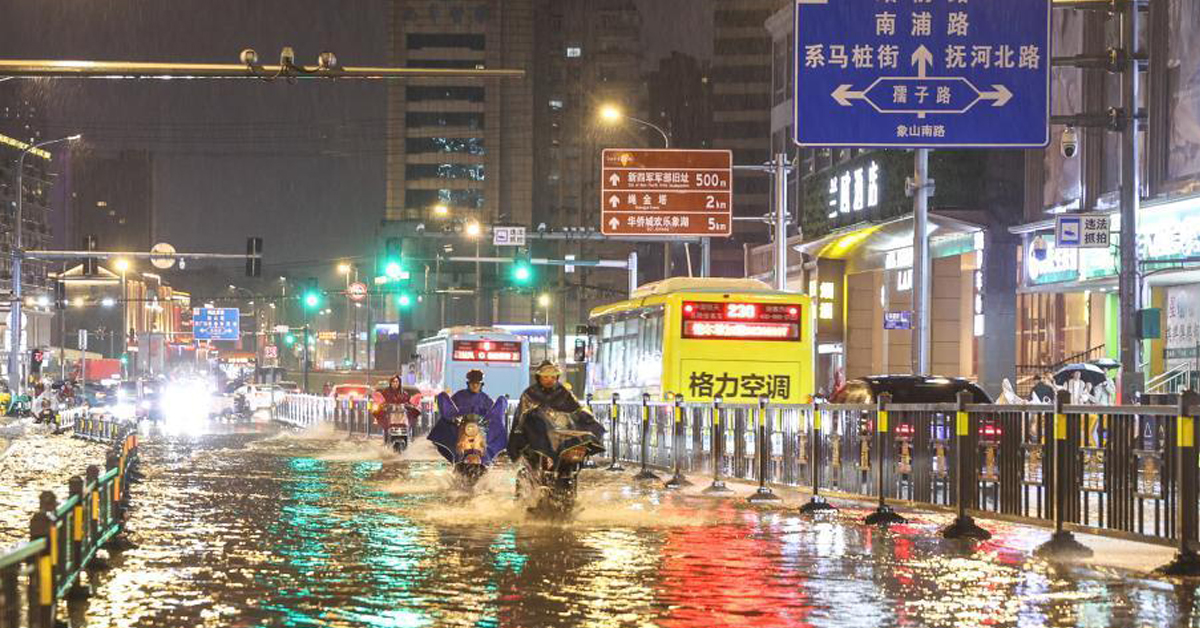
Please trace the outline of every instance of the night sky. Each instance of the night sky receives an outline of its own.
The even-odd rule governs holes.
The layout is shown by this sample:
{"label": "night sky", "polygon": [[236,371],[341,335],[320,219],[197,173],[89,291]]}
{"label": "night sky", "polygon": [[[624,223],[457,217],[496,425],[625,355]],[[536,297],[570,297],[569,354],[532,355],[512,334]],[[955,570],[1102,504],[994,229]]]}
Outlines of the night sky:
{"label": "night sky", "polygon": [[[270,272],[302,269],[306,262],[362,253],[384,211],[385,91],[382,83],[305,81],[294,84],[247,81],[161,81],[49,80],[37,83],[49,99],[46,138],[82,132],[86,142],[75,159],[86,159],[88,150],[105,152],[125,147],[148,148],[155,152],[155,190],[159,219],[157,240],[172,242],[178,249],[240,252],[248,234],[265,237]],[[387,0],[230,2],[226,0],[153,2],[134,0],[5,0],[0,23],[0,56],[7,58],[154,60],[235,62],[242,47],[254,47],[265,62],[273,62],[282,46],[292,45],[299,61],[312,65],[319,50],[332,49],[344,65],[386,64]],[[707,0],[638,0],[648,28],[645,34],[647,65],[676,48],[704,58],[711,54],[711,26]],[[19,80],[0,83],[4,90]]]}

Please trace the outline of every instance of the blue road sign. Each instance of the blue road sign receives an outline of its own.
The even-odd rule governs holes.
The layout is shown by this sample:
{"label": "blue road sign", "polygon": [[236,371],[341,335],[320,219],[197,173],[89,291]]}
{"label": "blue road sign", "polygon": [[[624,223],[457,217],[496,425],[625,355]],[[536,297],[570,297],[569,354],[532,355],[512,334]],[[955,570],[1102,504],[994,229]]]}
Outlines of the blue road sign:
{"label": "blue road sign", "polygon": [[1082,217],[1078,216],[1057,216],[1056,233],[1056,245],[1060,247],[1079,247],[1082,243],[1082,234],[1083,228],[1082,221]]}
{"label": "blue road sign", "polygon": [[974,147],[1045,147],[1049,141],[1050,0],[795,0],[794,141],[803,146],[869,146],[903,148]]}
{"label": "blue road sign", "polygon": [[193,337],[197,340],[214,340],[237,341],[240,337],[240,310],[236,308],[193,308]]}
{"label": "blue road sign", "polygon": [[884,330],[911,330],[911,311],[886,311],[884,314]]}

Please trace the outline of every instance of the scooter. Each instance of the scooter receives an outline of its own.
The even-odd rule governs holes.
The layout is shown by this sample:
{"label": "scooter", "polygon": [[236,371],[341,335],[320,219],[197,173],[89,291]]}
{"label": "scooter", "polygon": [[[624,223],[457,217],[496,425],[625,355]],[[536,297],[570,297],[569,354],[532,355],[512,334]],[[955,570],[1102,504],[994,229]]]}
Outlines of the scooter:
{"label": "scooter", "polygon": [[404,406],[397,404],[388,404],[385,409],[389,419],[387,432],[385,436],[385,443],[391,447],[395,453],[402,454],[407,448],[409,444],[411,433],[409,418],[407,410]]}
{"label": "scooter", "polygon": [[580,470],[585,466],[589,458],[604,451],[601,439],[605,429],[585,410],[568,413],[541,407],[528,413],[524,418],[523,429],[530,443],[522,451],[516,480],[517,500],[528,503],[528,511],[532,514],[556,518],[568,517],[575,508]]}
{"label": "scooter", "polygon": [[439,418],[428,437],[435,445],[440,454],[454,467],[454,476],[461,489],[471,490],[488,469],[496,455],[507,446],[507,436],[504,421],[508,400],[502,395],[484,415],[462,413],[445,392],[437,396]]}

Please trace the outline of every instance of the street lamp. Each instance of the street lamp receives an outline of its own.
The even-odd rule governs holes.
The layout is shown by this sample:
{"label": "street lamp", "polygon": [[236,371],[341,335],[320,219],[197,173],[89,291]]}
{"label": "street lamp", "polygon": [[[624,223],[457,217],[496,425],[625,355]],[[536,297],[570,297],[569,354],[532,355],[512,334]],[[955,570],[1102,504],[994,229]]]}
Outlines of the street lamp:
{"label": "street lamp", "polygon": [[83,136],[76,134],[65,137],[28,145],[22,151],[17,161],[16,184],[15,240],[12,249],[11,276],[12,298],[10,314],[10,348],[8,358],[8,379],[10,388],[15,396],[20,390],[20,362],[22,353],[20,349],[22,292],[23,230],[23,163],[27,154],[35,149],[56,143],[79,140]]}
{"label": "street lamp", "polygon": [[616,124],[626,119],[653,129],[660,134],[664,142],[664,148],[670,149],[670,139],[667,133],[660,127],[648,121],[631,116],[626,115],[620,108],[612,104],[606,104],[599,109],[599,116],[602,121],[611,124]]}
{"label": "street lamp", "polygon": [[433,207],[433,213],[436,217],[443,218],[447,217],[450,211],[448,206],[444,204],[438,204]]}
{"label": "street lamp", "polygon": [[466,235],[475,240],[475,288],[474,303],[475,307],[474,318],[474,324],[481,325],[481,301],[482,297],[481,290],[482,285],[481,274],[481,264],[479,260],[480,252],[480,240],[481,228],[477,221],[471,220],[466,225]]}
{"label": "street lamp", "polygon": [[351,272],[352,268],[351,264],[343,262],[344,263],[339,263],[338,268],[337,266],[339,274],[347,275]]}

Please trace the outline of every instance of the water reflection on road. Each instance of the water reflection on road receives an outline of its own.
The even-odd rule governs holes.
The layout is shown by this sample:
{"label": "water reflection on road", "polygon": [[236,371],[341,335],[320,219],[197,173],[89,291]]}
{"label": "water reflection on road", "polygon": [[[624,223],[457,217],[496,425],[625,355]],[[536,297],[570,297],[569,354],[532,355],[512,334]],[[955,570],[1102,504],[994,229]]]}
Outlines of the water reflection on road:
{"label": "water reflection on road", "polygon": [[[272,434],[259,425],[150,439],[143,454],[146,479],[137,487],[129,534],[136,547],[113,559],[114,570],[101,575],[95,598],[72,611],[74,621],[92,626],[469,626],[473,627],[594,626],[1040,626],[1163,626],[1181,623],[1180,608],[1191,608],[1190,590],[1098,569],[1051,566],[995,542],[972,547],[938,541],[934,533],[941,520],[927,519],[883,533],[854,523],[856,512],[816,521],[796,515],[794,509],[756,510],[740,502],[630,488],[628,475],[587,472],[582,511],[572,524],[529,521],[511,500],[511,471],[496,468],[472,498],[451,492],[446,467],[422,446],[399,458],[374,445],[348,441],[331,433],[300,435]],[[1023,534],[1018,528],[1001,528],[997,536]]]}

